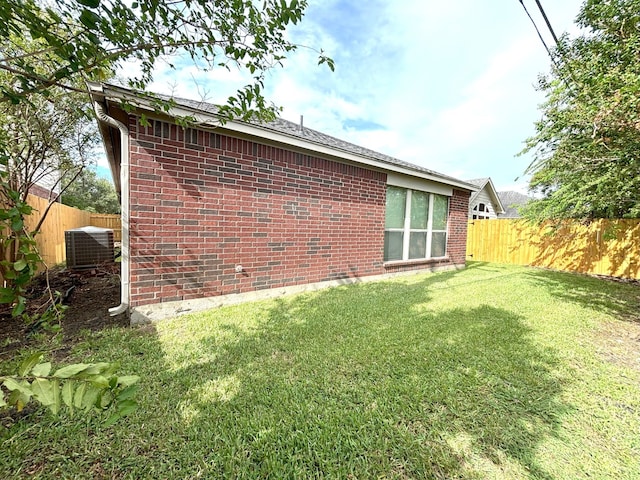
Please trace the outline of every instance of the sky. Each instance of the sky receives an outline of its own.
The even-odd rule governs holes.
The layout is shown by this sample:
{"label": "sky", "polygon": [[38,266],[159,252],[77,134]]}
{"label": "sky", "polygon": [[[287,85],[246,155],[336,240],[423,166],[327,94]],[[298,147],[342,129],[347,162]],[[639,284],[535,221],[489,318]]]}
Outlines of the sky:
{"label": "sky", "polygon": [[[531,155],[517,156],[541,115],[538,107],[545,97],[534,89],[538,76],[549,71],[550,60],[519,0],[459,0],[447,2],[432,0],[310,0],[303,21],[287,31],[290,41],[313,48],[300,48],[285,61],[284,68],[275,68],[266,77],[265,96],[283,109],[281,117],[296,122],[304,115],[304,126],[462,180],[491,177],[498,191],[515,190],[526,194],[527,180],[524,171],[532,159]],[[221,102],[245,84],[247,77],[238,71],[200,72],[188,63],[178,61],[176,71],[160,65],[148,90],[199,100]],[[541,0],[555,33],[578,33],[573,23],[582,0]],[[534,0],[523,0],[549,45],[553,42]],[[335,62],[335,72],[317,63],[317,51],[324,50]],[[103,163],[99,171],[106,172]]]}

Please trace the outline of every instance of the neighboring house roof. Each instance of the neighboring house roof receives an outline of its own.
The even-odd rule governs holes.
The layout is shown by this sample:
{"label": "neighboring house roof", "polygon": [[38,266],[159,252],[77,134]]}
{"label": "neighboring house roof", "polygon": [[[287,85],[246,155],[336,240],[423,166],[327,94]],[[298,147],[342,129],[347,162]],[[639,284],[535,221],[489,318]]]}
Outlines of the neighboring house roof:
{"label": "neighboring house roof", "polygon": [[[346,160],[382,169],[415,176],[442,183],[472,192],[476,189],[474,185],[440,173],[342,140],[298,124],[279,118],[271,122],[258,122],[228,121],[222,126],[217,116],[217,106],[206,102],[154,94],[159,98],[165,100],[173,100],[174,105],[168,112],[169,116],[178,117],[192,116],[197,126],[220,129],[257,137],[312,151],[321,154],[326,154]],[[145,110],[152,110],[152,100],[125,88],[106,84],[89,84],[94,101],[112,100],[118,102],[125,99]],[[103,131],[105,142],[109,140]],[[119,169],[112,167],[113,173]],[[107,155],[111,153],[107,147]],[[113,178],[118,183],[119,179]]]}
{"label": "neighboring house roof", "polygon": [[498,192],[498,196],[500,197],[502,203],[505,207],[505,213],[500,216],[500,218],[520,218],[518,207],[522,206],[528,203],[533,198],[515,191],[505,191],[503,192]]}
{"label": "neighboring house roof", "polygon": [[495,213],[499,215],[503,214],[505,210],[496,190],[490,177],[482,178],[467,180],[467,183],[477,186],[477,190],[472,194],[469,201],[470,209],[474,205],[475,201],[483,189],[487,192],[494,206]]}

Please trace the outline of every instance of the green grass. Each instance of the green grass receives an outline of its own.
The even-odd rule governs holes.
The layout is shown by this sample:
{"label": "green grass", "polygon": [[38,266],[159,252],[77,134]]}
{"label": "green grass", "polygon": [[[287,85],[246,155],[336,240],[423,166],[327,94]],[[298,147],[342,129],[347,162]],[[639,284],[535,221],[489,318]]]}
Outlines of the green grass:
{"label": "green grass", "polygon": [[138,411],[115,426],[102,429],[99,417],[54,417],[40,411],[1,432],[0,478],[422,478],[517,479],[640,478],[640,369],[638,349],[640,287],[561,273],[473,262],[465,271],[407,277],[390,281],[341,287],[309,294],[213,310],[138,329],[113,329],[89,336],[75,348],[70,360],[121,361],[124,372],[142,376]]}

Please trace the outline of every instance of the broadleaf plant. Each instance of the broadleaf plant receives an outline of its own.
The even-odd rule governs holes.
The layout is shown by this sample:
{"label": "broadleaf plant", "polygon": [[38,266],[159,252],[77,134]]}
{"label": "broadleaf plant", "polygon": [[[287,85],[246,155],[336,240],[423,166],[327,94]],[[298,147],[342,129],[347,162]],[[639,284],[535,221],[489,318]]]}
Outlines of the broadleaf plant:
{"label": "broadleaf plant", "polygon": [[26,358],[17,369],[17,374],[0,376],[0,408],[14,408],[20,412],[30,402],[37,403],[56,414],[65,407],[71,412],[78,410],[86,412],[91,410],[110,411],[111,415],[106,418],[105,425],[111,425],[138,407],[134,399],[140,377],[133,375],[116,376],[118,364],[104,362],[89,364],[82,363],[64,366],[51,373],[52,366],[51,362],[42,362],[43,353],[35,353]]}

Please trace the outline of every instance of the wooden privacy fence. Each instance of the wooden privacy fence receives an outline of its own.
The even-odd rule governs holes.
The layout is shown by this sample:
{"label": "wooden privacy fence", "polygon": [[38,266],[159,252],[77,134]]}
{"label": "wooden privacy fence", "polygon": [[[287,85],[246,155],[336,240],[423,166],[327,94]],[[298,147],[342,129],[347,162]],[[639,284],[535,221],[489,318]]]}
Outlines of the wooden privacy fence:
{"label": "wooden privacy fence", "polygon": [[628,278],[640,279],[640,220],[596,220],[587,225],[567,222],[555,229],[548,226],[532,226],[520,220],[473,220],[468,223],[467,254],[473,260],[545,267],[560,270],[591,274],[597,274]]}
{"label": "wooden privacy fence", "polygon": [[[90,225],[105,228],[110,228],[114,230],[114,241],[121,241],[121,227],[119,215],[113,215],[95,214],[58,203],[54,203],[51,208],[36,238],[37,245],[41,256],[46,264],[50,266],[66,261],[66,252],[64,231]],[[25,223],[30,229],[35,227],[40,217],[40,213],[44,211],[48,204],[48,200],[29,194],[28,202],[36,211],[25,219]]]}
{"label": "wooden privacy fence", "polygon": [[112,214],[101,214],[91,213],[90,217],[90,221],[89,225],[104,228],[112,229],[114,232],[114,242],[120,242],[122,238],[121,231],[121,216]]}

